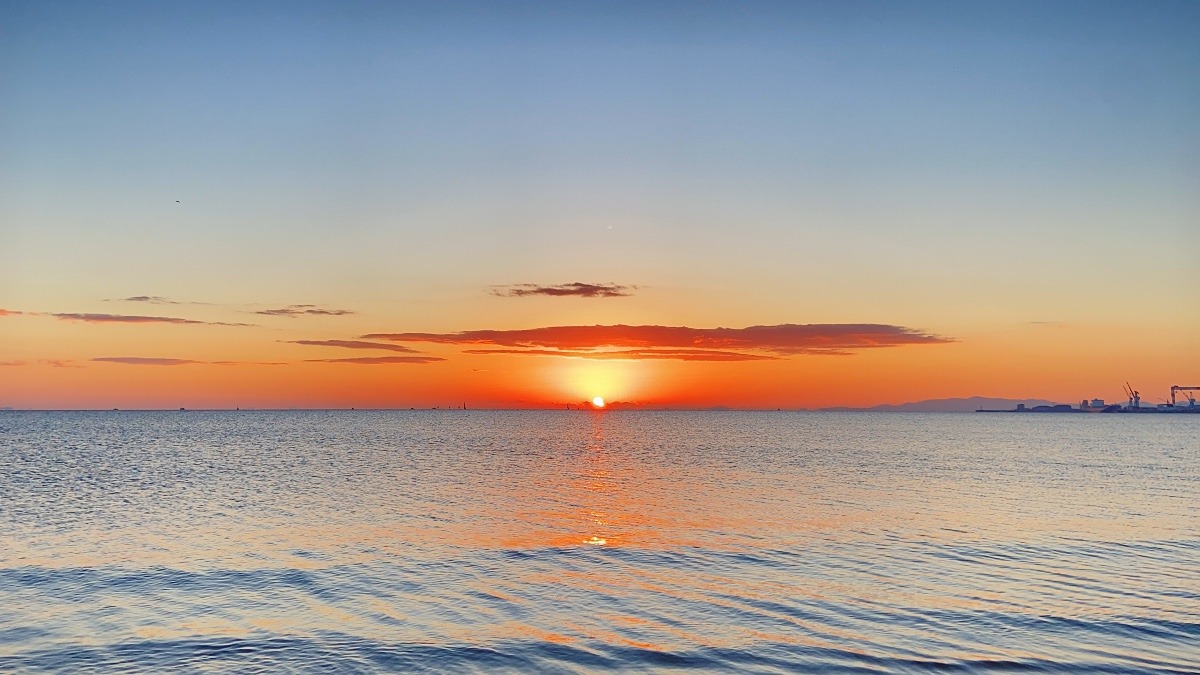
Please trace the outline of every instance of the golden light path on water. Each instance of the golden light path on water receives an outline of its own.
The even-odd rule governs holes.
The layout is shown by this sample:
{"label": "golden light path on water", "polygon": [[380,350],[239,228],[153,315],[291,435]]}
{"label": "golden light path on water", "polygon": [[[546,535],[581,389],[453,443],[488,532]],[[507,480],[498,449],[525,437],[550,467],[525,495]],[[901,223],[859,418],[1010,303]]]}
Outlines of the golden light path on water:
{"label": "golden light path on water", "polygon": [[11,638],[0,643],[0,668],[58,663],[59,669],[141,667],[152,670],[258,664],[267,669],[307,668],[346,658],[370,670],[465,667],[582,669],[671,665],[717,669],[923,668],[1174,669],[1200,668],[1191,646],[1200,627],[1200,600],[1190,582],[1200,573],[1196,422],[1109,418],[735,413],[648,413],[609,411],[540,412],[40,413],[2,415],[5,509],[0,514],[0,616]]}

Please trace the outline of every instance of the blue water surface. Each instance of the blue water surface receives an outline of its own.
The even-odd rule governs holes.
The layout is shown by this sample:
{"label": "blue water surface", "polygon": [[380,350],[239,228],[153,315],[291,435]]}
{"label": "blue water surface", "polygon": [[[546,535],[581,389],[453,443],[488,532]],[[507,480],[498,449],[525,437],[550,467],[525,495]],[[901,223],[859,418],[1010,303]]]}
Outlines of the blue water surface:
{"label": "blue water surface", "polygon": [[1200,672],[1200,416],[440,410],[436,411],[0,412],[0,670],[20,672],[284,672],[708,670],[758,672]]}

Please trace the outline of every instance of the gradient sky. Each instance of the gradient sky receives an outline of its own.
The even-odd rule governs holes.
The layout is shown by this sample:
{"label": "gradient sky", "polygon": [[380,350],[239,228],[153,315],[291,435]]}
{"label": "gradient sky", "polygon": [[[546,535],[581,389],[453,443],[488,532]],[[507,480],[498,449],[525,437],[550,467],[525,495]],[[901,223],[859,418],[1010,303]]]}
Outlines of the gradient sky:
{"label": "gradient sky", "polygon": [[[0,407],[535,406],[600,396],[655,405],[761,407],[860,405],[959,396],[1119,399],[1126,379],[1155,403],[1171,384],[1200,384],[1200,2],[830,3],[68,3],[0,2]],[[622,327],[563,346],[562,327]],[[470,339],[542,329],[515,346]],[[765,343],[757,333],[713,331],[783,325]],[[653,327],[679,327],[678,341]]]}

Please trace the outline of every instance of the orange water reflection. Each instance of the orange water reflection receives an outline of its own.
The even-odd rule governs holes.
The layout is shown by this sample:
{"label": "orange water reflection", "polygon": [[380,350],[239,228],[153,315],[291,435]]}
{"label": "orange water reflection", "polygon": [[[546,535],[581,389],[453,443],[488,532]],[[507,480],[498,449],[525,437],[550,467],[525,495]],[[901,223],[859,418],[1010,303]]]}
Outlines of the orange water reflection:
{"label": "orange water reflection", "polygon": [[[816,508],[800,512],[793,509],[798,499],[826,490],[817,478],[789,476],[787,480],[763,481],[760,474],[732,464],[716,467],[690,465],[662,453],[637,430],[611,413],[589,412],[589,430],[576,447],[528,467],[525,473],[508,475],[504,483],[467,507],[473,511],[440,533],[457,538],[454,544],[486,549],[523,550],[582,547],[633,547],[656,550],[700,547],[710,550],[736,550],[746,545],[745,537],[764,532],[844,532],[878,515],[835,508]],[[753,495],[741,489],[753,485]]]}
{"label": "orange water reflection", "polygon": [[[1177,592],[1166,610],[1150,584],[1184,586],[1171,542],[1195,536],[1190,473],[1140,475],[1129,463],[1149,461],[1090,448],[1011,444],[990,447],[983,440],[1020,433],[1027,420],[983,418],[975,424],[1007,426],[944,440],[937,431],[904,428],[909,417],[863,417],[859,427],[796,416],[681,416],[581,411],[519,415],[461,414],[350,425],[337,436],[335,420],[322,420],[320,440],[293,452],[251,453],[257,446],[213,444],[213,453],[191,450],[186,463],[173,453],[140,452],[135,471],[113,472],[105,467],[134,452],[128,449],[86,464],[75,490],[89,489],[98,476],[115,475],[87,497],[66,499],[42,516],[76,518],[56,530],[25,522],[0,532],[0,555],[8,567],[80,567],[50,580],[81,578],[103,592],[93,604],[122,614],[124,639],[163,640],[202,635],[254,637],[335,632],[391,641],[480,645],[506,641],[684,651],[700,646],[736,648],[766,642],[851,652],[885,639],[874,616],[894,616],[891,634],[945,631],[945,625],[911,628],[908,607],[956,618],[1014,610],[1032,617],[1114,617],[1190,612],[1196,604]],[[26,616],[89,636],[101,622],[70,599],[49,603],[40,592],[24,595]],[[1022,650],[991,644],[981,653],[964,646],[956,658],[1026,658]],[[1125,548],[1160,571],[1145,581],[1127,572]],[[1077,556],[1072,538],[1086,538],[1092,555]],[[1142,547],[1118,547],[1120,539],[1142,540]],[[1047,458],[1070,457],[1046,472]],[[197,466],[191,483],[176,475]],[[96,519],[97,503],[113,515]]]}
{"label": "orange water reflection", "polygon": [[605,413],[590,413],[590,433],[584,446],[555,463],[546,464],[544,473],[524,480],[515,480],[505,486],[508,491],[505,501],[512,509],[503,513],[481,513],[482,517],[496,523],[495,531],[468,533],[466,538],[470,545],[489,548],[526,549],[549,547],[611,547],[630,546],[655,547],[680,544],[680,524],[695,526],[671,502],[671,490],[641,489],[650,484],[671,480],[663,467],[645,466],[606,438]]}

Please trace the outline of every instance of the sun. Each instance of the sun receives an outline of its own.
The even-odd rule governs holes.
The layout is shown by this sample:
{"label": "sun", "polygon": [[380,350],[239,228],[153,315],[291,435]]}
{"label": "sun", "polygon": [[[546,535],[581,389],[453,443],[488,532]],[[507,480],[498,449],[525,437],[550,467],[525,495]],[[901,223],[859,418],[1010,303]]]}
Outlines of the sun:
{"label": "sun", "polygon": [[592,399],[592,403],[594,407],[598,408],[602,408],[605,406],[605,402],[603,398],[599,396],[597,396]]}

